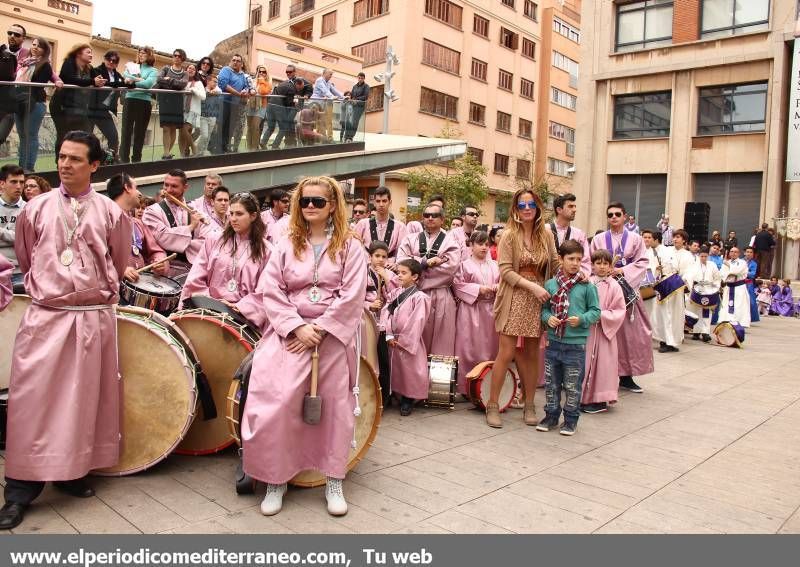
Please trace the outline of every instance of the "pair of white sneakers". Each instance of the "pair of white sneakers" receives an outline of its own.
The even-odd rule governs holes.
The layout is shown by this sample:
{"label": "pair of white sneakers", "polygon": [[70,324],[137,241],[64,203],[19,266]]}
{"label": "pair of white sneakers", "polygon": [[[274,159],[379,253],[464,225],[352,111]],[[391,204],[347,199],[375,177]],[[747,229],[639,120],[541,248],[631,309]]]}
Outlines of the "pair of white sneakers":
{"label": "pair of white sneakers", "polygon": [[[348,510],[348,506],[343,493],[343,480],[326,477],[326,494],[327,508],[330,515],[337,516],[342,516],[346,514]],[[266,484],[266,493],[261,505],[261,511],[263,515],[269,516],[274,515],[280,512],[282,507],[283,498],[287,490],[287,484]]]}

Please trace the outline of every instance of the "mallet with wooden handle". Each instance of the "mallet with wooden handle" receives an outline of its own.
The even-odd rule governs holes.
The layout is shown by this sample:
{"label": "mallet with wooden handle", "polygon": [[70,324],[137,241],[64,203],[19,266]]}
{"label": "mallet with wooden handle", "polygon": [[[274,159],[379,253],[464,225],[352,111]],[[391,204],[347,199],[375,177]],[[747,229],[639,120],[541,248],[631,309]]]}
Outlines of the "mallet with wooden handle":
{"label": "mallet with wooden handle", "polygon": [[[192,208],[182,201],[176,198],[172,195],[163,190],[162,195],[174,204],[185,210],[191,214],[197,212]],[[204,217],[201,217],[201,222],[204,224],[208,224],[209,220]]]}
{"label": "mallet with wooden handle", "polygon": [[136,270],[136,274],[140,274],[149,270],[159,265],[176,258],[177,254],[174,253],[170,255],[159,261],[152,263],[141,268]]}
{"label": "mallet with wooden handle", "polygon": [[311,356],[311,380],[310,393],[305,396],[303,410],[303,419],[305,423],[312,425],[320,424],[322,403],[322,398],[317,395],[319,368],[319,358],[318,347],[315,347],[314,351]]}

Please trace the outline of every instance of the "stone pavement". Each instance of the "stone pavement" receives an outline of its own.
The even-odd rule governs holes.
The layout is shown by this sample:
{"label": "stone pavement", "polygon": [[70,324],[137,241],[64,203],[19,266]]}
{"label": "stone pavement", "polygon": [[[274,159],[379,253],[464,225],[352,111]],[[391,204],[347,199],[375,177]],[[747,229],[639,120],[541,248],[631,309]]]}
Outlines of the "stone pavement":
{"label": "stone pavement", "polygon": [[[339,520],[326,515],[323,488],[289,490],[282,513],[268,519],[259,513],[260,496],[236,496],[232,481],[236,458],[233,452],[207,457],[172,456],[149,471],[132,477],[96,479],[97,497],[78,501],[47,488],[16,533],[684,533],[800,533],[800,394],[800,320],[770,318],[750,330],[743,350],[708,346],[689,340],[678,354],[655,354],[657,373],[639,380],[646,390],[643,395],[623,393],[620,402],[608,413],[581,417],[577,435],[567,439],[556,432],[542,433],[522,424],[520,409],[504,414],[504,429],[491,430],[470,404],[459,404],[455,412],[417,409],[411,417],[401,419],[395,406],[385,414],[375,443],[344,485],[351,512]],[[539,389],[536,402],[540,415],[544,396]]]}

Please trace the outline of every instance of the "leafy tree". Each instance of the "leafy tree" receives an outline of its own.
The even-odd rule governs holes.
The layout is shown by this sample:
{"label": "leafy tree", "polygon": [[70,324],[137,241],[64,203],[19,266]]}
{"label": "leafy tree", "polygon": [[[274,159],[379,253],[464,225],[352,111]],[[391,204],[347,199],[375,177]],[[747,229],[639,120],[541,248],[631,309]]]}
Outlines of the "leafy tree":
{"label": "leafy tree", "polygon": [[465,206],[480,207],[481,203],[487,198],[489,188],[486,182],[486,170],[469,152],[442,167],[423,167],[410,171],[407,175],[408,186],[409,192],[419,192],[422,196],[420,207],[409,207],[409,218],[418,218],[430,197],[437,194],[443,195],[445,200],[445,213],[447,221],[459,215],[461,208]]}

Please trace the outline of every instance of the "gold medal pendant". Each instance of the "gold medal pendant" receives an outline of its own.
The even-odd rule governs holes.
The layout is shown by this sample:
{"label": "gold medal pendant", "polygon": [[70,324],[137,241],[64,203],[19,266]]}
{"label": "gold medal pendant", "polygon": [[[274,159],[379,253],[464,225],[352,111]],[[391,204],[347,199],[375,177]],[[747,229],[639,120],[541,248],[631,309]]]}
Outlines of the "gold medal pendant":
{"label": "gold medal pendant", "polygon": [[71,265],[74,260],[74,256],[73,252],[69,247],[61,253],[60,258],[60,262],[63,266],[67,267]]}
{"label": "gold medal pendant", "polygon": [[309,291],[308,295],[309,299],[312,303],[316,303],[320,301],[322,297],[321,293],[319,288],[315,284]]}

